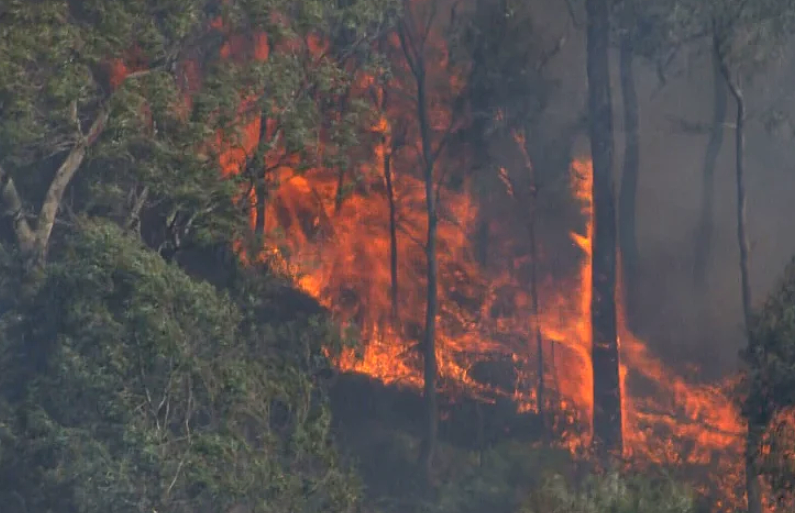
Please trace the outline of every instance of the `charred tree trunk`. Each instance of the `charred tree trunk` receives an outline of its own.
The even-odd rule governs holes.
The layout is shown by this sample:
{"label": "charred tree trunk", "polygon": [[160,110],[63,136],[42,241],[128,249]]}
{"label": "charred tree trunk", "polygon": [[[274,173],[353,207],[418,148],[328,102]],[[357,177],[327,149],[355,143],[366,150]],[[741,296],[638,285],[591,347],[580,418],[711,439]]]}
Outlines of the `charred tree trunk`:
{"label": "charred tree trunk", "polygon": [[531,178],[531,207],[529,225],[529,234],[531,255],[530,272],[530,291],[532,299],[532,310],[537,357],[537,399],[539,420],[546,435],[547,429],[547,405],[545,385],[545,362],[543,340],[540,324],[539,289],[538,284],[538,253],[537,248],[536,225],[537,218],[536,213],[538,193],[538,187],[536,177],[531,166],[530,168]]}
{"label": "charred tree trunk", "polygon": [[588,80],[590,141],[593,164],[594,231],[592,277],[592,353],[594,398],[593,437],[594,450],[607,463],[622,453],[622,421],[615,291],[616,287],[617,244],[615,203],[613,185],[613,124],[608,54],[609,44],[609,8],[607,0],[587,0],[587,74]]}
{"label": "charred tree trunk", "polygon": [[620,59],[620,75],[623,109],[625,140],[623,169],[620,188],[618,206],[620,260],[623,277],[623,284],[624,303],[628,321],[632,330],[636,332],[637,268],[639,257],[638,252],[636,218],[636,201],[640,167],[639,103],[634,76],[634,58],[631,39],[627,36],[622,36],[619,49]]}
{"label": "charred tree trunk", "polygon": [[427,109],[424,75],[418,81],[418,110],[423,150],[425,190],[428,225],[426,247],[427,271],[427,291],[426,326],[423,344],[424,356],[424,390],[427,406],[427,437],[422,455],[427,473],[431,475],[436,447],[438,428],[436,388],[437,370],[435,347],[436,317],[438,309],[438,266],[436,250],[437,228],[438,220],[434,182],[434,164],[430,136],[430,128]]}
{"label": "charred tree trunk", "polygon": [[[486,181],[494,176],[492,167],[494,162],[489,150],[489,131],[493,122],[493,114],[495,110],[493,89],[490,85],[490,71],[488,63],[493,60],[489,45],[481,39],[483,34],[477,34],[472,54],[472,65],[467,82],[470,89],[469,100],[472,117],[469,129],[473,162],[471,170],[473,181],[477,186],[483,205],[489,205],[492,199],[491,184]],[[474,248],[476,261],[485,269],[488,264],[490,237],[490,217],[483,208],[478,211]],[[498,11],[492,8],[493,0],[478,0],[475,7],[477,16],[485,20],[491,30],[496,30],[498,34],[505,34],[504,25],[507,9],[504,0],[500,2],[501,7]],[[495,28],[491,25],[495,23],[500,23]],[[495,16],[495,11],[500,14]]]}
{"label": "charred tree trunk", "polygon": [[746,474],[747,513],[763,513],[762,500],[762,493],[760,479],[760,472],[759,453],[762,441],[763,430],[761,426],[749,424],[746,440],[745,466]]}
{"label": "charred tree trunk", "polygon": [[[747,233],[746,210],[746,194],[744,182],[745,118],[746,118],[744,96],[738,80],[733,78],[728,64],[721,57],[720,62],[721,72],[727,87],[736,103],[735,132],[735,174],[737,201],[736,214],[737,232],[739,251],[739,266],[741,286],[741,297],[746,334],[750,345],[752,313],[752,301],[750,283],[750,269],[749,260],[750,246]],[[747,503],[748,513],[762,513],[762,502],[759,461],[759,455],[761,439],[761,427],[749,421],[746,443],[745,462]]]}
{"label": "charred tree trunk", "polygon": [[396,327],[399,323],[399,293],[398,270],[397,220],[396,207],[392,180],[391,161],[391,156],[387,153],[384,157],[384,169],[389,209],[390,256],[390,286],[391,316]]}
{"label": "charred tree trunk", "polygon": [[256,201],[257,203],[256,207],[255,236],[259,243],[264,239],[265,233],[265,222],[266,210],[267,192],[265,184],[265,177],[258,177],[258,182],[255,189],[256,195]]}
{"label": "charred tree trunk", "polygon": [[255,180],[256,208],[255,236],[258,240],[258,243],[262,243],[265,235],[265,222],[267,195],[265,171],[264,158],[265,158],[264,151],[266,140],[268,136],[267,120],[267,116],[262,115],[260,121],[259,145],[256,154],[255,161],[255,165],[259,166],[259,171],[255,171],[254,180]]}
{"label": "charred tree trunk", "polygon": [[[388,136],[385,133],[382,137],[383,152],[383,163],[385,183],[389,212],[390,258],[390,285],[391,319],[394,327],[399,326],[399,297],[398,264],[397,225],[397,211],[394,192],[392,171],[391,166],[394,147]],[[384,87],[382,99],[382,112],[386,112],[387,102],[388,102],[386,89]]]}
{"label": "charred tree trunk", "polygon": [[260,115],[260,125],[257,144],[254,154],[246,163],[245,174],[251,182],[253,186],[255,195],[255,215],[254,232],[255,238],[254,242],[255,246],[252,250],[252,259],[256,258],[261,252],[265,234],[265,221],[267,197],[265,155],[269,136],[268,127],[268,117],[264,113]]}
{"label": "charred tree trunk", "polygon": [[726,121],[728,97],[726,85],[720,68],[719,57],[716,48],[713,53],[714,71],[714,109],[712,127],[706,150],[703,168],[702,180],[700,221],[696,237],[695,244],[693,275],[693,281],[695,288],[703,294],[706,290],[707,264],[710,254],[713,229],[714,199],[714,179],[718,156],[723,145],[724,133],[724,126]]}
{"label": "charred tree trunk", "polygon": [[[424,40],[412,31],[408,24],[404,23],[398,26],[398,34],[405,57],[416,83],[416,103],[421,143],[422,161],[426,200],[427,223],[427,238],[425,247],[427,268],[427,285],[425,329],[422,344],[424,364],[424,394],[426,406],[426,431],[420,454],[420,462],[423,466],[427,482],[431,484],[438,436],[438,413],[436,388],[438,371],[437,367],[435,338],[436,332],[436,318],[438,310],[438,289],[437,234],[438,217],[434,173],[436,154],[433,147],[426,86],[426,70],[423,51]],[[432,20],[427,20],[428,27]]]}
{"label": "charred tree trunk", "polygon": [[339,213],[343,204],[344,194],[343,190],[345,178],[345,167],[340,167],[338,171],[334,210],[335,215]]}
{"label": "charred tree trunk", "polygon": [[[346,167],[341,165],[338,169],[337,182],[334,209],[334,214],[337,215],[340,213],[345,197],[344,185],[345,187]],[[348,88],[339,100],[339,112],[344,113],[348,105],[349,97],[351,93],[350,88]]]}
{"label": "charred tree trunk", "polygon": [[[383,147],[383,166],[385,185],[389,211],[390,262],[390,302],[391,308],[390,315],[393,328],[397,330],[400,325],[399,292],[399,281],[398,264],[399,260],[397,234],[397,207],[394,188],[392,164],[392,158],[394,154],[404,143],[402,133],[397,136],[388,127],[389,131],[382,134],[381,143]],[[387,115],[389,100],[388,83],[384,82],[381,88],[380,108],[382,115]],[[386,38],[382,37],[378,43],[379,52],[386,54]]]}
{"label": "charred tree trunk", "polygon": [[523,155],[529,180],[529,200],[530,206],[528,228],[528,235],[530,246],[530,286],[532,318],[537,356],[537,379],[536,390],[539,420],[545,435],[548,434],[548,402],[545,375],[546,366],[544,350],[543,338],[540,326],[540,291],[538,285],[538,262],[537,225],[538,218],[537,214],[539,185],[538,178],[527,148],[527,142],[523,133],[517,133],[514,137]]}

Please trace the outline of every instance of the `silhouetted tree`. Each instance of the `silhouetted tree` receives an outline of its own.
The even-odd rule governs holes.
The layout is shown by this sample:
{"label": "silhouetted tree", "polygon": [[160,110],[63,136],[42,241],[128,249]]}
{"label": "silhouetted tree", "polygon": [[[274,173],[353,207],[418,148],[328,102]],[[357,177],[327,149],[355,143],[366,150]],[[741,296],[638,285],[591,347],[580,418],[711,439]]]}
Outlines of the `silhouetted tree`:
{"label": "silhouetted tree", "polygon": [[714,180],[718,157],[723,144],[727,111],[728,96],[725,81],[721,72],[717,49],[713,49],[712,55],[713,69],[713,119],[705,154],[702,173],[700,217],[695,243],[693,277],[694,285],[704,294],[707,288],[707,270],[712,247],[712,239],[714,227]]}
{"label": "silhouetted tree", "polygon": [[[432,477],[438,434],[437,386],[438,372],[436,352],[436,319],[439,311],[438,298],[438,271],[437,234],[439,218],[438,207],[440,180],[436,173],[439,157],[444,148],[453,127],[453,123],[442,133],[432,125],[431,114],[432,87],[431,74],[432,66],[438,66],[438,62],[430,60],[435,49],[431,40],[437,28],[441,6],[438,0],[431,0],[424,4],[405,0],[401,21],[398,23],[397,32],[403,57],[412,79],[413,97],[413,106],[416,110],[416,120],[419,136],[420,161],[425,192],[427,223],[427,235],[425,243],[427,287],[425,325],[421,346],[423,356],[424,394],[426,405],[425,434],[420,453],[420,460],[429,483]],[[456,113],[450,118],[455,119]]]}
{"label": "silhouetted tree", "polygon": [[593,429],[595,449],[604,461],[622,452],[621,392],[620,387],[616,300],[617,229],[613,182],[614,151],[611,91],[609,70],[610,18],[609,3],[605,0],[587,0],[587,65],[590,139],[593,169],[594,228],[592,278],[592,348],[594,407]]}

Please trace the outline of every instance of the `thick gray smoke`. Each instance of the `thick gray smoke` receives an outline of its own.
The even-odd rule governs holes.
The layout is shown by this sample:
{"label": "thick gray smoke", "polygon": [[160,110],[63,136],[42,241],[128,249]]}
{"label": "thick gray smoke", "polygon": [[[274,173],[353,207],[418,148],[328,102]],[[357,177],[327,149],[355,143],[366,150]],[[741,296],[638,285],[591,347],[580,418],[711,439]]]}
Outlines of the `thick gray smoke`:
{"label": "thick gray smoke", "polygon": [[[709,133],[684,127],[710,127],[713,115],[713,70],[707,44],[684,51],[671,66],[667,82],[662,86],[655,69],[639,60],[635,68],[641,115],[641,167],[637,203],[640,279],[640,333],[657,353],[680,369],[692,363],[702,369],[700,377],[710,378],[734,369],[738,363],[738,352],[743,343],[736,227],[736,194],[734,170],[734,102],[729,98],[724,139],[715,170],[714,228],[707,277],[707,297],[697,294],[693,282],[695,243],[700,220],[703,164]],[[788,92],[795,77],[795,50],[791,48],[746,82],[745,93],[748,106],[746,174],[748,219],[754,303],[760,306],[795,250],[792,221],[795,217],[795,132],[789,120],[795,112],[795,93]],[[573,27],[564,3],[537,2],[537,26],[550,42],[566,36],[566,44],[549,67],[549,73],[560,80],[560,87],[549,108],[553,118],[564,122],[577,116],[586,96],[583,32]],[[613,60],[616,143],[616,169],[620,175],[623,148],[617,54]],[[587,143],[576,146],[586,156]],[[561,6],[557,12],[550,7]]]}

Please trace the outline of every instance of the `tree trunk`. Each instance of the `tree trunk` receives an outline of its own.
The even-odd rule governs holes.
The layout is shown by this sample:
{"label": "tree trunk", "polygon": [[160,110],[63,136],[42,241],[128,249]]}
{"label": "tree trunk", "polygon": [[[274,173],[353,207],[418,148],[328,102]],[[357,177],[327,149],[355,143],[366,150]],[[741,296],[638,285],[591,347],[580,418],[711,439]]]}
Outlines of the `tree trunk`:
{"label": "tree trunk", "polygon": [[45,266],[50,239],[57,215],[62,203],[64,193],[83,163],[88,149],[93,145],[104,130],[110,112],[104,106],[96,116],[87,134],[81,134],[77,142],[57,170],[48,188],[36,218],[35,231],[30,225],[26,217],[24,205],[10,173],[0,166],[0,201],[3,215],[11,218],[18,246],[27,259],[28,266],[31,270],[40,269]]}
{"label": "tree trunk", "polygon": [[624,302],[627,320],[631,330],[637,331],[636,307],[637,299],[637,267],[639,258],[637,241],[636,212],[636,200],[640,169],[639,126],[639,102],[634,77],[632,44],[629,36],[622,36],[620,44],[620,76],[623,108],[625,141],[623,169],[620,188],[618,206],[620,261],[622,270]]}
{"label": "tree trunk", "polygon": [[260,125],[258,146],[254,158],[252,173],[255,186],[256,204],[255,236],[259,245],[263,243],[265,235],[265,231],[267,192],[265,170],[265,149],[268,137],[268,120],[267,116],[263,114],[260,118]]}
{"label": "tree trunk", "polygon": [[102,107],[93,122],[87,134],[81,136],[57,170],[49,186],[36,219],[36,234],[33,252],[30,256],[30,262],[34,268],[42,268],[45,264],[51,235],[59,209],[60,209],[65,191],[82,165],[88,150],[96,141],[104,130],[110,113],[106,107]]}
{"label": "tree trunk", "polygon": [[[737,201],[736,214],[737,232],[739,251],[739,266],[741,286],[741,298],[746,334],[750,345],[750,333],[752,317],[752,300],[750,284],[750,269],[749,260],[750,246],[747,233],[746,210],[746,194],[744,182],[745,118],[746,118],[744,98],[739,83],[733,79],[727,63],[721,59],[721,70],[725,83],[736,103],[735,160],[735,174]],[[761,431],[760,426],[749,423],[746,441],[745,459],[747,504],[748,513],[762,513],[762,500],[759,463],[759,454],[761,439]]]}
{"label": "tree trunk", "polygon": [[[334,209],[334,214],[337,215],[340,213],[343,203],[345,199],[344,194],[345,194],[344,190],[346,173],[347,169],[345,166],[340,166],[338,170],[336,195]],[[351,91],[349,87],[342,96],[339,103],[340,113],[344,113],[349,101],[349,98]]]}
{"label": "tree trunk", "polygon": [[392,179],[391,162],[391,155],[384,155],[384,169],[389,208],[390,257],[390,288],[391,314],[392,320],[395,326],[399,326],[399,292],[398,269],[397,219],[396,208]]}
{"label": "tree trunk", "polygon": [[140,218],[142,212],[147,202],[150,190],[148,186],[144,186],[140,192],[137,192],[137,187],[135,187],[133,191],[134,197],[132,204],[124,222],[123,228],[126,233],[136,232],[140,238],[141,233]]}
{"label": "tree trunk", "polygon": [[424,393],[426,400],[427,429],[422,458],[428,478],[432,475],[433,465],[437,442],[438,428],[437,402],[436,393],[437,367],[435,345],[436,318],[438,309],[438,266],[436,250],[438,217],[437,213],[434,174],[434,162],[427,108],[424,74],[418,78],[418,109],[424,165],[424,175],[428,226],[426,246],[427,274],[426,324],[423,344],[424,356]]}
{"label": "tree trunk", "polygon": [[545,435],[548,434],[547,413],[548,401],[545,384],[545,372],[546,366],[542,333],[540,326],[540,290],[538,286],[538,265],[537,222],[538,192],[539,184],[533,163],[529,156],[526,139],[523,133],[513,135],[521,150],[525,161],[525,167],[528,173],[530,194],[529,201],[530,206],[529,210],[528,235],[530,246],[530,286],[532,318],[537,356],[537,380],[536,391],[539,419]]}
{"label": "tree trunk", "polygon": [[532,299],[532,310],[537,357],[537,389],[536,389],[539,419],[546,435],[547,421],[546,411],[547,407],[545,384],[545,368],[543,339],[540,324],[539,289],[538,284],[538,258],[536,228],[536,211],[538,194],[536,176],[531,166],[529,170],[531,174],[531,201],[529,225],[528,229],[529,233],[531,255],[530,270],[530,291]]}
{"label": "tree trunk", "polygon": [[37,218],[36,229],[36,240],[33,257],[36,266],[43,266],[46,260],[50,237],[67,187],[84,161],[87,149],[87,143],[79,142],[72,150],[58,169],[49,187]]}
{"label": "tree trunk", "polygon": [[254,215],[254,245],[251,249],[250,257],[252,261],[259,257],[262,251],[262,244],[264,243],[267,200],[268,195],[266,177],[268,170],[265,163],[266,152],[269,136],[267,115],[263,112],[260,116],[260,124],[257,143],[253,156],[246,161],[245,175],[252,181],[255,195]]}
{"label": "tree trunk", "polygon": [[[397,233],[397,208],[393,180],[392,157],[403,141],[396,141],[394,135],[391,131],[391,127],[387,127],[390,131],[382,133],[381,142],[383,149],[383,168],[389,212],[390,278],[390,303],[391,309],[390,314],[392,327],[397,330],[400,326],[399,291],[399,280],[398,265],[399,259]],[[388,84],[384,83],[381,88],[380,109],[382,115],[387,116],[389,100]],[[386,38],[381,37],[378,43],[378,51],[386,54]]]}
{"label": "tree trunk", "polygon": [[260,177],[257,177],[257,182],[255,187],[256,201],[256,215],[254,231],[258,244],[264,240],[265,232],[266,205],[267,201],[267,193],[264,176]]}
{"label": "tree trunk", "polygon": [[337,215],[340,211],[343,203],[344,195],[343,186],[344,188],[345,175],[346,167],[341,166],[338,171],[336,193],[335,197],[334,214]]}
{"label": "tree trunk", "polygon": [[[394,149],[388,136],[384,135],[381,140],[384,147],[383,163],[386,191],[389,209],[390,262],[390,285],[391,319],[394,327],[399,327],[399,297],[398,264],[397,223],[397,211],[393,183],[393,175],[391,167],[392,153]],[[383,92],[383,100],[382,111],[386,112],[387,98],[387,93],[385,89]]]}
{"label": "tree trunk", "polygon": [[28,222],[24,206],[14,181],[9,172],[0,165],[0,202],[2,202],[2,216],[9,218],[12,222],[17,244],[23,253],[28,253],[33,251],[35,240],[35,233]]}
{"label": "tree trunk", "polygon": [[591,321],[592,327],[593,401],[594,410],[593,425],[593,446],[603,463],[608,464],[622,453],[622,420],[616,309],[615,301],[617,249],[616,219],[613,183],[613,125],[608,54],[609,46],[609,8],[607,0],[587,0],[587,69],[589,100],[589,124],[593,171],[594,232],[593,248]]}
{"label": "tree trunk", "polygon": [[[57,216],[62,204],[64,194],[85,160],[88,151],[103,133],[110,116],[109,106],[111,98],[105,98],[86,134],[78,129],[77,140],[57,170],[46,191],[44,199],[35,218],[35,231],[27,220],[22,200],[9,173],[0,166],[0,214],[11,218],[17,244],[26,258],[29,270],[41,270],[46,264],[50,240]],[[135,79],[148,75],[152,70],[141,70],[127,75],[123,81]],[[78,126],[77,105],[75,100],[73,109],[74,121]]]}
{"label": "tree trunk", "polygon": [[717,49],[713,54],[714,72],[714,109],[712,127],[704,159],[702,180],[700,221],[696,237],[695,244],[693,275],[693,283],[697,290],[703,294],[706,290],[707,278],[707,265],[710,254],[713,229],[714,199],[714,179],[717,161],[724,140],[724,126],[726,121],[728,97],[726,85],[722,77]]}
{"label": "tree trunk", "polygon": [[745,463],[746,477],[747,509],[748,513],[763,513],[762,500],[762,493],[760,480],[759,476],[760,472],[759,455],[762,439],[762,427],[755,425],[749,425],[746,441]]}
{"label": "tree trunk", "polygon": [[[426,482],[431,485],[438,434],[438,416],[436,383],[438,371],[437,367],[435,338],[438,301],[437,225],[438,219],[434,173],[436,155],[433,146],[426,87],[426,71],[423,52],[424,40],[418,41],[408,22],[398,26],[398,34],[406,61],[416,82],[416,103],[420,135],[428,227],[426,244],[427,282],[425,329],[422,344],[424,360],[424,394],[426,409],[426,431],[420,454],[420,462],[425,472]],[[430,26],[432,18],[422,24]]]}

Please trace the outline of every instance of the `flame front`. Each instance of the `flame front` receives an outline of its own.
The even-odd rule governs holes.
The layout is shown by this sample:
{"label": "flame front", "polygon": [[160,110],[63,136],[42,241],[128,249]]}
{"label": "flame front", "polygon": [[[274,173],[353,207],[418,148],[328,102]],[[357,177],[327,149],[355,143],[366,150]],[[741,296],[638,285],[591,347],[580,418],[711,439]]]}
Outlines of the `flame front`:
{"label": "flame front", "polygon": [[[269,230],[285,234],[271,241],[293,268],[297,285],[330,309],[342,323],[354,323],[362,332],[363,352],[348,351],[336,362],[340,370],[362,373],[386,383],[422,389],[421,359],[415,347],[421,334],[425,300],[425,255],[422,243],[427,225],[424,210],[424,188],[420,180],[403,174],[395,184],[396,196],[400,198],[399,267],[401,330],[390,321],[390,249],[389,214],[381,183],[376,179],[346,200],[334,214],[336,175],[328,170],[315,170],[300,176],[288,171],[268,208]],[[476,202],[466,193],[444,191],[442,203],[447,214],[439,228],[440,306],[437,354],[442,387],[454,393],[466,392],[486,400],[509,392],[521,411],[537,411],[534,367],[533,320],[527,288],[511,282],[510,270],[503,276],[486,276],[473,259],[469,239],[476,212]],[[710,473],[710,492],[721,495],[719,508],[740,504],[743,498],[742,439],[744,427],[739,412],[722,385],[692,385],[663,364],[627,328],[618,303],[624,424],[625,454],[634,465],[655,464],[691,468],[694,473]],[[584,233],[571,232],[571,240],[582,252],[581,264],[571,278],[557,283],[547,280],[541,290],[540,329],[547,348],[553,346],[555,362],[547,367],[546,382],[556,387],[557,407],[580,430],[562,433],[561,443],[576,451],[589,445],[593,405],[590,306],[592,220],[590,161],[583,159],[572,162],[572,189],[588,221]],[[514,391],[505,391],[472,379],[471,368],[478,360],[496,355],[508,355],[521,371]],[[512,296],[511,317],[494,317],[493,312],[508,290]]]}
{"label": "flame front", "polygon": [[[296,285],[329,309],[340,323],[359,330],[363,344],[361,352],[347,351],[335,361],[340,370],[365,374],[386,384],[422,389],[421,355],[417,348],[422,335],[426,300],[426,234],[425,185],[417,169],[420,142],[413,108],[404,95],[391,95],[392,103],[377,115],[370,132],[374,139],[355,174],[360,178],[351,192],[342,193],[341,170],[319,167],[298,173],[294,162],[280,154],[265,156],[273,169],[268,178],[271,188],[264,210],[265,253],[271,264],[279,264],[294,280]],[[438,242],[439,298],[437,349],[441,389],[451,395],[467,394],[489,402],[502,395],[515,401],[519,412],[536,412],[537,353],[534,335],[539,327],[545,350],[544,381],[553,393],[553,409],[564,417],[558,442],[576,452],[589,445],[593,407],[593,371],[591,363],[591,256],[593,232],[592,167],[588,158],[572,161],[570,172],[570,195],[577,201],[584,227],[568,234],[579,261],[564,276],[550,275],[539,278],[537,316],[522,271],[529,258],[552,260],[541,240],[539,254],[517,257],[512,251],[496,249],[501,265],[485,267],[477,261],[473,238],[481,206],[478,194],[471,193],[467,177],[458,187],[440,186]],[[736,506],[743,500],[742,442],[743,422],[723,385],[693,385],[667,367],[626,326],[619,294],[618,302],[625,455],[634,465],[661,464],[693,469],[694,475],[710,475],[704,489],[720,497],[719,509]],[[450,125],[452,104],[442,99],[461,87],[459,77],[431,80],[431,127],[437,136]],[[497,358],[508,359],[517,372],[512,386],[500,386],[474,376],[477,363]],[[258,119],[246,126],[242,145],[221,155],[225,173],[236,173],[256,144],[260,128]],[[397,305],[392,305],[392,221],[388,190],[393,194],[397,249]],[[462,168],[460,160],[443,154],[435,165],[440,176]],[[376,89],[374,78],[359,74],[359,93]],[[498,173],[508,199],[515,194],[506,169]],[[406,141],[399,152],[394,141],[398,127]],[[391,88],[410,92],[410,85],[392,82]],[[258,59],[267,59],[267,47],[254,52]],[[377,90],[377,103],[382,104],[384,90]],[[514,208],[514,215],[531,215]],[[433,72],[443,77],[444,66]],[[445,48],[437,48],[444,61]]]}

